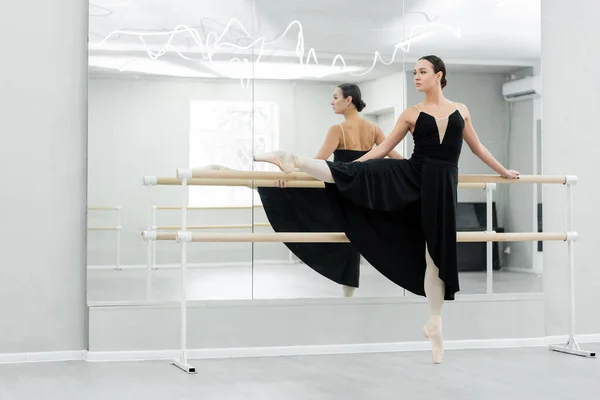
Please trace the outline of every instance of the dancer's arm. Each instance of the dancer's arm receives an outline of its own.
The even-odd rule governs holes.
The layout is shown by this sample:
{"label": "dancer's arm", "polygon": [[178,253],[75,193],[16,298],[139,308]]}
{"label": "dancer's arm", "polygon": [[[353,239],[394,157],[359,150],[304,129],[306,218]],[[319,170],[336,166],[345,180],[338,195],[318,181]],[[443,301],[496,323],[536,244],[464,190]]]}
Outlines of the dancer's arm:
{"label": "dancer's arm", "polygon": [[514,179],[518,179],[520,172],[512,170],[507,170],[502,164],[498,162],[484,145],[480,141],[477,134],[473,128],[472,121],[469,111],[465,105],[459,102],[463,112],[465,124],[463,135],[465,141],[473,153],[492,169],[505,178]]}
{"label": "dancer's arm", "polygon": [[362,162],[372,159],[383,158],[387,155],[392,152],[396,145],[402,141],[408,132],[411,126],[408,115],[408,114],[412,112],[410,109],[404,111],[398,119],[395,126],[390,134],[384,139],[382,143],[355,161]]}
{"label": "dancer's arm", "polygon": [[[385,135],[379,126],[376,126],[376,133],[375,144],[380,147],[381,143],[383,143],[385,139]],[[403,158],[399,153],[394,150],[391,150],[387,155],[387,157],[397,159],[401,159]]]}
{"label": "dancer's arm", "polygon": [[341,129],[338,125],[333,125],[329,130],[325,139],[325,140],[317,154],[315,158],[322,160],[327,160],[333,153],[339,145]]}

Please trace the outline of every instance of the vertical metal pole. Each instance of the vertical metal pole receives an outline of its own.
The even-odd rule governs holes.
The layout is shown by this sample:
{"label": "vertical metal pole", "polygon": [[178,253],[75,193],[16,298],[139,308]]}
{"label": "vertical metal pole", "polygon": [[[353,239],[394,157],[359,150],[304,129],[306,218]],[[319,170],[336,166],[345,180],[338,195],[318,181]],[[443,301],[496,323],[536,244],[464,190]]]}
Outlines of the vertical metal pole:
{"label": "vertical metal pole", "polygon": [[[156,264],[156,242],[152,242],[152,269],[157,269]],[[157,206],[152,206],[152,223],[151,221],[152,230],[156,229],[156,216]]]}
{"label": "vertical metal pole", "polygon": [[[487,294],[493,294],[493,242],[487,240],[486,245],[486,290]],[[493,192],[491,191],[495,188],[495,184],[488,183],[486,186],[486,231],[490,234],[493,230],[493,196],[492,198]]]}
{"label": "vertical metal pole", "polygon": [[187,221],[188,191],[187,178],[182,178],[182,198],[181,231],[179,232],[181,244],[181,286],[180,309],[180,331],[181,349],[180,360],[175,360],[174,365],[188,373],[196,373],[195,367],[188,364],[187,355],[187,296],[186,292],[187,284],[186,278],[187,260],[187,240],[184,234],[186,233]]}
{"label": "vertical metal pole", "polygon": [[[186,285],[187,249],[187,244],[184,239],[181,243],[181,299],[180,303],[181,307],[181,360],[183,364],[187,364],[186,348],[187,346],[187,308]],[[181,231],[185,233],[187,224],[187,179],[183,179],[182,184],[182,214]]]}
{"label": "vertical metal pole", "polygon": [[575,338],[575,285],[574,242],[578,235],[572,230],[573,226],[573,208],[574,203],[573,198],[573,187],[577,180],[576,177],[567,176],[566,182],[567,188],[567,213],[566,218],[568,261],[569,285],[570,318],[569,329],[569,337],[567,341],[564,345],[550,345],[550,349],[558,352],[592,358],[596,356],[595,352],[586,351],[580,348]]}

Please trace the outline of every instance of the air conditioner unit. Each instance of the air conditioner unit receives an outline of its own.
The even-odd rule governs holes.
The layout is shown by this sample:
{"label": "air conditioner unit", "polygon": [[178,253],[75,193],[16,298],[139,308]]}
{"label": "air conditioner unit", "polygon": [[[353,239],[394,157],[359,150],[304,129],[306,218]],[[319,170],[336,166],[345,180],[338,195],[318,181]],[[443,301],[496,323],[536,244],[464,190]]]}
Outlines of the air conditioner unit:
{"label": "air conditioner unit", "polygon": [[539,75],[511,81],[510,81],[503,84],[502,89],[502,93],[505,100],[509,102],[514,102],[537,98],[541,97],[541,78]]}

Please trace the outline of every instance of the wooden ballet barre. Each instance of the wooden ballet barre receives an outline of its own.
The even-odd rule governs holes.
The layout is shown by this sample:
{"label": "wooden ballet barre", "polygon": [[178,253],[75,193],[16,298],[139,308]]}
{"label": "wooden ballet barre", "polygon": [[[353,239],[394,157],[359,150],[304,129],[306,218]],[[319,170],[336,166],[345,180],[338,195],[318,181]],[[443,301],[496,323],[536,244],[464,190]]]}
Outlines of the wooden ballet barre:
{"label": "wooden ballet barre", "polygon": [[178,179],[193,179],[197,178],[204,179],[239,179],[262,180],[276,180],[299,181],[318,181],[317,179],[305,173],[299,172],[294,172],[287,174],[282,172],[268,171],[253,171],[231,170],[212,170],[198,168],[190,170],[178,169],[176,175]]}
{"label": "wooden ballet barre", "polygon": [[121,226],[106,226],[104,227],[88,227],[87,230],[105,231],[120,230],[121,230]]}
{"label": "wooden ballet barre", "polygon": [[[185,207],[189,210],[225,210],[240,209],[244,209],[263,208],[263,205],[256,205],[252,206],[225,206],[221,207],[215,206],[191,206]],[[183,208],[180,206],[154,206],[158,210],[180,210]]]}
{"label": "wooden ballet barre", "polygon": [[[265,187],[278,187],[278,181],[276,180],[232,179],[200,178],[193,178],[186,181],[188,186],[241,186],[250,188]],[[144,177],[144,185],[181,185],[182,181],[178,178],[164,177]],[[299,180],[295,181],[286,181],[286,188],[325,188],[324,182],[318,181],[304,181]],[[458,189],[479,189],[484,190],[489,187],[493,188],[495,184],[479,183],[459,183]],[[173,208],[161,208],[164,209],[182,209],[177,207]],[[287,176],[281,175],[282,181]]]}
{"label": "wooden ballet barre", "polygon": [[466,174],[464,175],[459,175],[459,183],[506,183],[553,184],[566,184],[575,183],[577,179],[577,176],[567,175],[520,175],[519,179],[512,179],[504,178],[498,175]]}
{"label": "wooden ballet barre", "polygon": [[527,241],[559,241],[574,240],[577,238],[577,234],[573,232],[514,232],[510,233],[480,232],[457,232],[457,242],[518,242]]}
{"label": "wooden ballet barre", "polygon": [[[341,243],[350,242],[344,233],[287,232],[277,233],[203,233],[181,232],[169,232],[161,233],[154,231],[144,231],[141,235],[147,240],[201,242],[267,242],[290,243]],[[525,232],[511,233],[479,232],[457,232],[457,242],[506,242],[529,241],[557,241],[576,240],[578,235],[574,232]]]}
{"label": "wooden ballet barre", "polygon": [[[286,174],[282,172],[258,171],[222,170],[216,170],[198,169],[177,169],[177,179],[216,179],[221,180],[228,179],[273,180],[300,181],[317,181],[317,179],[305,173],[297,172]],[[573,183],[578,179],[574,176],[564,175],[553,176],[537,175],[521,175],[519,179],[509,179],[496,175],[470,174],[460,175],[458,179],[459,183],[531,183],[562,184]]]}
{"label": "wooden ballet barre", "polygon": [[[268,227],[272,226],[268,223],[255,223],[253,224],[249,224],[227,225],[190,225],[186,226],[186,229],[194,230],[209,229],[237,229],[257,227]],[[155,230],[177,230],[182,228],[178,225],[167,225],[165,226],[156,226],[152,228]]]}
{"label": "wooden ballet barre", "polygon": [[[187,180],[187,186],[241,186],[250,188],[265,187],[278,187],[278,183],[277,180],[263,180],[245,179],[203,178],[195,178]],[[153,185],[181,185],[182,181],[178,178],[164,177],[144,177],[144,183],[146,186]],[[323,182],[314,180],[312,181],[290,181],[286,182],[286,187],[311,188],[324,188]]]}
{"label": "wooden ballet barre", "polygon": [[282,233],[236,234],[210,233],[174,232],[162,233],[145,231],[142,234],[145,240],[150,240],[169,241],[178,240],[178,236],[189,234],[192,242],[278,242],[299,243],[348,242],[346,235],[342,233],[307,233],[303,232],[297,233],[290,233],[286,232]]}
{"label": "wooden ballet barre", "polygon": [[87,209],[91,211],[95,211],[106,210],[106,211],[111,210],[119,210],[123,207],[119,206],[99,206],[97,207],[88,207]]}

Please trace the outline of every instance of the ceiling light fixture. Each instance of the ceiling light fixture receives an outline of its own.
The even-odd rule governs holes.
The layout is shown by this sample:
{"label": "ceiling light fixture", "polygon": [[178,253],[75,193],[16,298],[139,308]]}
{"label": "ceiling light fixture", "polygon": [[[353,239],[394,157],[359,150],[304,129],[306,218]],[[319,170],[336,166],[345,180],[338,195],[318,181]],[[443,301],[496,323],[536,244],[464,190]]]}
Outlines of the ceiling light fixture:
{"label": "ceiling light fixture", "polygon": [[[216,51],[222,47],[232,47],[239,50],[251,50],[258,57],[254,61],[254,71],[260,70],[261,60],[264,53],[265,37],[260,37],[247,46],[240,46],[223,40],[225,36],[231,28],[236,23],[246,36],[252,40],[252,36],[238,19],[232,17],[220,35],[210,31],[204,42],[198,31],[185,25],[178,25],[174,30],[166,32],[145,32],[121,30],[113,31],[97,44],[90,45],[90,49],[99,48],[111,38],[116,35],[122,35],[137,36],[140,40],[151,60],[156,60],[171,49],[183,59],[196,62],[208,59],[213,66],[217,62],[212,59]],[[421,37],[432,34],[431,28],[439,27],[450,29],[460,40],[460,32],[456,29],[443,24],[430,24],[411,27],[408,43],[400,42],[395,47],[391,59],[387,61],[383,60],[379,51],[375,50],[372,65],[367,69],[357,73],[357,68],[348,66],[342,55],[336,54],[328,70],[334,69],[342,73],[347,73],[353,76],[364,76],[374,69],[378,61],[384,65],[390,65],[394,63],[398,50],[408,52],[410,43],[416,36]],[[283,38],[294,26],[298,27],[297,39],[295,53],[301,65],[310,66],[312,60],[316,66],[320,66],[314,47],[307,50],[304,43],[303,25],[296,20],[291,22],[279,38]],[[174,38],[181,33],[188,33],[194,42],[202,48],[202,59],[194,59],[184,54],[171,44]],[[148,46],[143,38],[152,36],[164,36],[168,39],[159,51],[152,51]],[[230,68],[231,75],[240,76],[242,87],[246,88],[252,76],[247,76],[239,73],[240,66],[232,67],[225,67],[221,64],[216,65],[221,65],[221,69]],[[249,64],[253,62],[247,58],[241,59],[236,57],[231,59],[230,63],[240,65]],[[414,31],[423,27],[427,27],[428,31],[413,35]],[[218,70],[208,65],[214,72]],[[320,74],[313,70],[310,74]],[[289,71],[290,77],[295,74]],[[265,71],[269,71],[267,66]]]}

